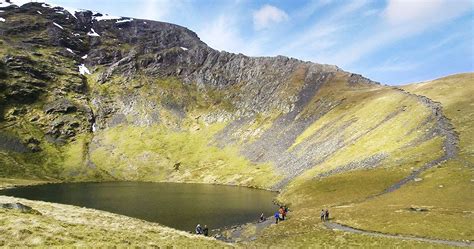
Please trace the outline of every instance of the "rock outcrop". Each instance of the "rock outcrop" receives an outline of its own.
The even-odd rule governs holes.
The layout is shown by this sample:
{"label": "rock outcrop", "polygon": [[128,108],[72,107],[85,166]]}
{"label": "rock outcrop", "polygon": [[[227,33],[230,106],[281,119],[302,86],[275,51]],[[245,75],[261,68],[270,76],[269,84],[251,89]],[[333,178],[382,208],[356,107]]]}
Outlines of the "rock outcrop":
{"label": "rock outcrop", "polygon": [[4,204],[0,204],[0,208],[10,209],[15,210],[17,210],[23,213],[28,213],[33,214],[40,215],[42,214],[38,211],[32,208],[21,203],[2,203]]}

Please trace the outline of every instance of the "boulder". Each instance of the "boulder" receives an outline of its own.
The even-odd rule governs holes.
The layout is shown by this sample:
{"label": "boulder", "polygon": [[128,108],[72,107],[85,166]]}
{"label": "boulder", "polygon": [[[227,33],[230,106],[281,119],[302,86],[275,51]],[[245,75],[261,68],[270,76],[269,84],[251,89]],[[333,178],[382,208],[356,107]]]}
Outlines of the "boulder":
{"label": "boulder", "polygon": [[30,152],[29,148],[23,144],[20,138],[12,134],[1,132],[0,133],[0,151],[8,151],[20,153],[25,153]]}
{"label": "boulder", "polygon": [[77,107],[69,100],[63,98],[50,103],[46,104],[43,109],[45,113],[49,114],[56,113],[70,113],[75,112],[77,111]]}
{"label": "boulder", "polygon": [[17,210],[23,213],[27,213],[40,215],[42,214],[38,211],[30,207],[20,203],[2,203],[4,204],[0,204],[0,208]]}
{"label": "boulder", "polygon": [[415,212],[426,212],[430,210],[428,208],[418,207],[411,207],[407,210]]}

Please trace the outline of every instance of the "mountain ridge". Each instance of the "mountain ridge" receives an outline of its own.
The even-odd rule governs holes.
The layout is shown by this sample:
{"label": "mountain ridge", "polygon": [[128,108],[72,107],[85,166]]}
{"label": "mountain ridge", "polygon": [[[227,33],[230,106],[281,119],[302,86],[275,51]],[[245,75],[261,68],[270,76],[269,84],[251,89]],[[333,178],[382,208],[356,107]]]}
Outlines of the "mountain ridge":
{"label": "mountain ridge", "polygon": [[[77,12],[73,15],[60,7],[53,7],[37,3],[29,3],[19,7],[7,7],[7,11],[1,14],[7,19],[1,32],[7,35],[3,43],[10,46],[20,46],[27,50],[46,50],[51,57],[38,64],[43,64],[49,60],[64,61],[69,65],[59,69],[68,73],[48,71],[46,64],[43,69],[34,69],[34,65],[45,58],[40,52],[32,52],[33,59],[27,55],[16,57],[6,57],[7,70],[33,71],[25,76],[41,81],[67,77],[67,87],[50,86],[55,96],[46,93],[31,80],[24,81],[27,90],[21,87],[19,91],[6,91],[20,96],[6,97],[16,103],[15,99],[33,95],[32,103],[39,103],[43,112],[52,124],[43,123],[44,139],[35,137],[27,145],[37,150],[41,147],[38,142],[45,139],[55,147],[73,143],[78,135],[93,138],[83,138],[82,165],[87,165],[86,171],[97,168],[92,155],[95,148],[100,151],[105,145],[92,134],[118,126],[128,125],[148,127],[165,123],[168,128],[188,130],[188,122],[194,122],[191,126],[199,126],[230,122],[224,129],[217,131],[210,141],[222,148],[229,146],[237,148],[237,157],[241,154],[253,164],[271,162],[284,180],[274,187],[281,187],[310,168],[322,163],[347,145],[334,140],[330,146],[324,141],[317,142],[318,146],[314,146],[315,137],[298,146],[293,144],[300,134],[326,114],[345,105],[346,97],[340,96],[332,90],[355,91],[361,90],[376,91],[388,88],[359,75],[346,72],[335,66],[306,62],[281,56],[273,57],[254,57],[217,51],[204,44],[194,32],[177,25],[146,20],[110,17],[88,11]],[[387,156],[385,152],[367,156],[367,162],[379,163]],[[14,19],[37,17],[33,26]],[[264,128],[256,126],[259,117],[263,117]],[[180,158],[174,158],[166,164],[180,164]],[[320,95],[320,90],[328,88],[329,95]],[[110,168],[104,177],[121,178],[110,174]],[[87,69],[74,72],[78,65]],[[353,119],[342,126],[351,126]],[[249,138],[248,129],[253,130],[253,134]],[[154,79],[158,79],[159,84],[151,83]],[[179,94],[174,88],[179,85]]]}

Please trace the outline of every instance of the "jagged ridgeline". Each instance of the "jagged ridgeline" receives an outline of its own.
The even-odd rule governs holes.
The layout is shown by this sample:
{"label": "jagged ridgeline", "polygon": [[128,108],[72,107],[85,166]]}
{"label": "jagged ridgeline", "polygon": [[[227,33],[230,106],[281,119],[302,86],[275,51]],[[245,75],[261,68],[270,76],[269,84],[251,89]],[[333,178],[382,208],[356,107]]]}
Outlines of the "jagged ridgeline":
{"label": "jagged ridgeline", "polygon": [[40,178],[66,180],[136,180],[235,184],[268,188],[280,188],[295,179],[312,179],[354,170],[378,168],[397,173],[392,180],[394,184],[405,177],[452,157],[455,153],[457,138],[437,105],[428,99],[373,82],[361,76],[346,72],[334,66],[317,64],[284,57],[255,57],[216,51],[201,41],[194,32],[174,24],[129,18],[115,18],[88,11],[76,12],[37,3],[30,3],[19,7],[12,5],[2,9],[0,27],[0,177]]}

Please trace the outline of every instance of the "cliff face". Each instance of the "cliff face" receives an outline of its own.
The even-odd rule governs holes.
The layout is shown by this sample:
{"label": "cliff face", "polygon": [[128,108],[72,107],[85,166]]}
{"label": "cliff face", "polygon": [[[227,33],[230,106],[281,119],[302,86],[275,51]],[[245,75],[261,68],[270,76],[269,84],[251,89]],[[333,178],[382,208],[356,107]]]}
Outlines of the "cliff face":
{"label": "cliff face", "polygon": [[438,128],[440,113],[418,96],[380,85],[361,76],[345,72],[334,66],[317,64],[284,57],[254,57],[217,51],[207,46],[190,30],[173,24],[128,18],[115,18],[88,11],[71,13],[61,8],[30,2],[20,7],[12,5],[1,9],[0,15],[5,21],[0,23],[0,144],[1,162],[0,177],[14,176],[71,180],[112,179],[122,180],[187,181],[250,185],[262,187],[281,187],[297,177],[319,177],[360,168],[412,166],[418,168],[436,159],[429,156],[420,158],[419,151],[431,155],[443,154],[442,144],[450,127]]}

